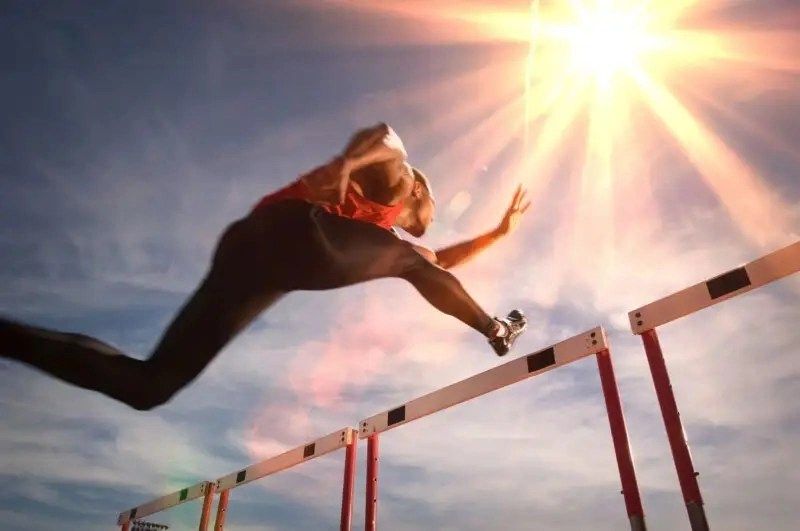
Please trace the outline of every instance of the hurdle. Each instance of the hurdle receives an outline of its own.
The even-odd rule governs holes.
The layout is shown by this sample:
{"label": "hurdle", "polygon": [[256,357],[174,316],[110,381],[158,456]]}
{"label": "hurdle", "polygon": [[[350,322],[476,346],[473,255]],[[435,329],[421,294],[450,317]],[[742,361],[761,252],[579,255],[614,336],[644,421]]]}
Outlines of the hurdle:
{"label": "hurdle", "polygon": [[349,531],[352,523],[352,507],[357,447],[357,439],[354,428],[347,427],[288,451],[219,478],[214,484],[216,491],[220,493],[214,531],[223,531],[230,490],[277,473],[305,462],[322,456],[342,448],[346,448],[342,494],[340,525],[340,531]]}
{"label": "hurdle", "polygon": [[629,312],[630,325],[633,333],[641,336],[666,430],[668,439],[692,531],[705,531],[709,529],[695,469],[691,457],[686,436],[683,428],[658,337],[656,328],[800,271],[800,240],[781,249],[727,272],[679,291]]}
{"label": "hurdle", "polygon": [[211,507],[215,493],[220,493],[213,530],[223,531],[231,490],[333,452],[346,447],[342,495],[342,501],[340,521],[340,531],[347,531],[351,529],[357,445],[357,439],[354,428],[346,427],[273,457],[272,457],[226,475],[214,481],[205,481],[157,499],[121,513],[117,519],[122,531],[130,531],[130,525],[138,519],[202,497],[203,501],[198,529],[202,531],[207,531],[210,520]]}
{"label": "hurdle", "polygon": [[202,497],[203,501],[201,508],[200,529],[206,530],[209,519],[210,510],[215,490],[215,485],[207,480],[194,485],[161,497],[126,511],[119,514],[117,524],[121,527],[121,531],[131,531],[131,524],[135,524],[136,520],[166,510]]}
{"label": "hurdle", "polygon": [[610,349],[603,327],[597,327],[539,351],[513,360],[405,403],[399,406],[364,419],[359,424],[359,439],[367,439],[367,463],[365,525],[365,531],[375,531],[377,526],[379,437],[381,433],[537,375],[591,355],[596,356],[622,487],[627,514],[632,531],[642,531],[646,529],[643,510],[628,440],[627,431],[613,368]]}

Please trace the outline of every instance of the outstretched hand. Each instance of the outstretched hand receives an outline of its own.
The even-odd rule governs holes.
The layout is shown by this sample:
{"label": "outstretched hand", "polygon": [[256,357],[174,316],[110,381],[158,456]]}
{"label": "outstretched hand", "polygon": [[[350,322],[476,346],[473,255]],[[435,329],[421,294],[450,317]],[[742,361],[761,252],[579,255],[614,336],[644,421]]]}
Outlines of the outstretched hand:
{"label": "outstretched hand", "polygon": [[521,217],[528,209],[531,205],[531,201],[523,202],[528,191],[524,189],[521,184],[517,188],[511,203],[498,227],[499,234],[504,236],[514,231],[518,225]]}

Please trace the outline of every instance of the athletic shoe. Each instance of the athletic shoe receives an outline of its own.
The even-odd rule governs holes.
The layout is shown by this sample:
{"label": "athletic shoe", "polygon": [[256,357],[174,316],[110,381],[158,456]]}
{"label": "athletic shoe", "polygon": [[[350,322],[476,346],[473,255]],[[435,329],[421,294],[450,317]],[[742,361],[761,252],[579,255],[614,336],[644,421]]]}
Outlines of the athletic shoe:
{"label": "athletic shoe", "polygon": [[510,351],[518,336],[522,334],[526,328],[527,324],[527,320],[522,311],[515,309],[510,312],[506,318],[501,319],[495,317],[494,320],[506,329],[506,335],[501,337],[499,336],[489,339],[490,344],[498,356],[503,356]]}

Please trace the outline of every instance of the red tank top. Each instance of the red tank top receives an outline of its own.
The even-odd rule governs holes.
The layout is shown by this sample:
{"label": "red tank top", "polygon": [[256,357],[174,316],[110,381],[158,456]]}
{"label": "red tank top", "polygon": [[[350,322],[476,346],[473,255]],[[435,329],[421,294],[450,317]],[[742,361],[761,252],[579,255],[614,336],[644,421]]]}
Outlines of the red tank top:
{"label": "red tank top", "polygon": [[[402,208],[402,202],[395,205],[386,205],[375,202],[357,193],[351,183],[347,189],[344,202],[340,205],[334,205],[319,203],[320,207],[333,214],[352,219],[371,223],[386,229],[391,229]],[[310,199],[310,190],[308,186],[302,179],[298,180],[283,188],[262,198],[255,206],[254,210],[282,201],[292,199],[298,199],[313,203]]]}

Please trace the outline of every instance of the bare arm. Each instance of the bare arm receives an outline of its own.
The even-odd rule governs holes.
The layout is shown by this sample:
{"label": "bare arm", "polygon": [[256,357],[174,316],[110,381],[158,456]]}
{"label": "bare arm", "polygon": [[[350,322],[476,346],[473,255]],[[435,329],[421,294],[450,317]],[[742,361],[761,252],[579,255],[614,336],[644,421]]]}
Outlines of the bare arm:
{"label": "bare arm", "polygon": [[496,229],[487,233],[472,239],[435,251],[435,252],[423,246],[412,244],[413,248],[428,261],[445,269],[449,269],[466,261],[478,254],[502,237]]}
{"label": "bare arm", "polygon": [[[526,193],[520,185],[516,191],[511,203],[500,223],[496,228],[479,236],[433,252],[429,250],[422,248],[433,256],[436,264],[445,269],[449,269],[467,261],[483,251],[497,241],[515,230],[518,225],[520,217],[530,206],[530,201],[522,205]],[[417,249],[424,256],[430,260],[430,256]]]}
{"label": "bare arm", "polygon": [[436,251],[437,264],[446,269],[450,269],[467,261],[483,251],[504,236],[496,229],[466,241],[458,243]]}
{"label": "bare arm", "polygon": [[[376,188],[382,191],[390,191],[399,187],[403,180],[410,178],[410,170],[406,171],[405,159],[407,155],[401,140],[391,127],[383,122],[375,126],[359,130],[349,141],[342,154],[326,164],[315,169],[302,177],[314,194],[316,200],[338,204],[342,203],[351,178],[358,171],[356,179],[362,180],[366,177],[374,177],[380,179],[379,183],[361,182],[362,188]],[[371,165],[386,164],[386,171],[370,172],[358,172]]]}
{"label": "bare arm", "polygon": [[380,123],[375,126],[361,130],[353,136],[344,151],[344,161],[348,170],[352,172],[370,165],[384,162],[403,161],[408,157],[402,141],[393,129],[385,123]]}

